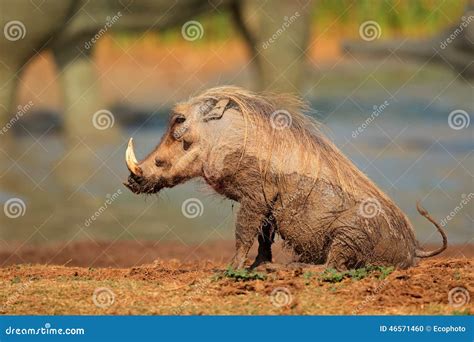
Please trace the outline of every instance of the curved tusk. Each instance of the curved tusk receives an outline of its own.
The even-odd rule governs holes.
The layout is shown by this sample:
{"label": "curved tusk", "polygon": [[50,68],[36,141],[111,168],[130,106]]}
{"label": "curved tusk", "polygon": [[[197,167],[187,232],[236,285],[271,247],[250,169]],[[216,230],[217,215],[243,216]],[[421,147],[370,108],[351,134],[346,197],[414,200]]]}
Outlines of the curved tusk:
{"label": "curved tusk", "polygon": [[133,138],[130,138],[127,148],[125,158],[126,156],[126,163],[129,170],[134,174],[138,176],[142,176],[142,171],[140,167],[138,166],[138,162],[135,155],[134,151],[133,142]]}

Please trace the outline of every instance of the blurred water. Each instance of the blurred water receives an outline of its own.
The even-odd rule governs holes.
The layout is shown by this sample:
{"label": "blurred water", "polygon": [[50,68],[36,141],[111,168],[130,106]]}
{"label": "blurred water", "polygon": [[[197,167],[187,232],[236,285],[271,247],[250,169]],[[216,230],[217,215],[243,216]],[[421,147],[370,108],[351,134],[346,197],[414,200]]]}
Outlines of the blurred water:
{"label": "blurred water", "polygon": [[[215,239],[232,239],[236,208],[231,201],[218,197],[200,180],[162,191],[159,196],[135,196],[121,184],[128,175],[123,158],[128,135],[134,135],[138,158],[142,157],[157,144],[164,128],[162,119],[149,121],[147,126],[130,126],[118,143],[96,146],[86,140],[65,148],[57,135],[36,136],[24,135],[17,142],[14,150],[8,150],[8,155],[2,155],[0,174],[0,202],[3,206],[10,198],[20,198],[25,204],[24,213],[17,218],[10,218],[2,214],[0,220],[0,238],[4,243],[15,242],[36,244],[83,239],[99,240],[146,239],[159,241],[178,240],[188,243],[199,243]],[[372,113],[374,103],[379,104],[384,101],[358,99],[357,103],[329,97],[321,97],[313,106],[318,109],[317,116],[324,124],[323,129],[350,158],[401,206],[415,225],[417,236],[421,242],[439,242],[440,238],[431,224],[417,214],[415,204],[418,199],[439,220],[448,216],[473,189],[474,143],[472,126],[459,130],[450,129],[447,116],[455,107],[448,105],[427,106],[410,99],[394,101],[354,138],[353,133]],[[451,243],[473,242],[473,202],[468,202],[449,222],[446,229]],[[185,217],[182,211],[183,201],[194,197],[203,203],[196,218]],[[162,111],[155,116],[164,117]]]}

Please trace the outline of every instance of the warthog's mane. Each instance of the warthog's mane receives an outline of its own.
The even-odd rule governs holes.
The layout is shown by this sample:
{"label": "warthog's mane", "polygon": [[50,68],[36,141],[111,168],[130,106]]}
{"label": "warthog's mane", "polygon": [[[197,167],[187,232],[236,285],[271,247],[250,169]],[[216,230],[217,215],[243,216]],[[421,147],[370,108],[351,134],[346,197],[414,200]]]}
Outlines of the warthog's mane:
{"label": "warthog's mane", "polygon": [[[311,171],[311,177],[315,180],[319,178],[321,165],[331,172],[329,181],[340,188],[345,192],[358,198],[372,196],[391,202],[386,195],[373,184],[349,159],[345,157],[335,145],[323,135],[320,129],[320,124],[316,119],[306,114],[310,112],[310,106],[300,98],[289,94],[257,93],[235,86],[224,86],[209,89],[192,99],[193,101],[218,101],[222,99],[229,99],[233,105],[238,107],[244,118],[246,130],[246,139],[249,134],[253,133],[259,136],[266,135],[271,137],[271,151],[266,151],[266,155],[279,153],[283,155],[291,153],[305,156],[300,160],[305,160],[307,164],[300,167]],[[288,127],[275,130],[275,112],[290,116]],[[261,171],[265,173],[267,169],[262,166]],[[284,175],[280,174],[279,178],[284,179]],[[245,141],[243,154],[245,153]]]}

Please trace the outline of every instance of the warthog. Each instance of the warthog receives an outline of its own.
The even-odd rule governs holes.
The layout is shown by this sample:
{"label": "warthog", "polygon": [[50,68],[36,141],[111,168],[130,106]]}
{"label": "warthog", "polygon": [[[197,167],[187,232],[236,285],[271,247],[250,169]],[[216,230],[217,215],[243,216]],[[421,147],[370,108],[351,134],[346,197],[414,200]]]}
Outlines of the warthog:
{"label": "warthog", "polygon": [[433,251],[420,250],[410,222],[403,212],[320,132],[316,122],[306,114],[308,106],[300,99],[287,95],[257,94],[234,86],[211,88],[198,96],[175,106],[171,114],[168,128],[157,147],[140,163],[136,159],[131,138],[126,153],[126,163],[131,173],[125,185],[134,193],[153,194],[166,187],[171,187],[197,177],[202,177],[217,193],[240,203],[235,229],[236,251],[231,267],[243,268],[248,252],[257,237],[259,242],[258,255],[252,267],[272,260],[271,247],[275,234],[279,235],[303,263],[322,264],[339,270],[370,265],[392,265],[403,268],[413,265],[418,258],[429,257],[440,253],[447,248],[446,234],[424,209],[417,205],[418,211],[435,225],[443,239],[443,246]]}

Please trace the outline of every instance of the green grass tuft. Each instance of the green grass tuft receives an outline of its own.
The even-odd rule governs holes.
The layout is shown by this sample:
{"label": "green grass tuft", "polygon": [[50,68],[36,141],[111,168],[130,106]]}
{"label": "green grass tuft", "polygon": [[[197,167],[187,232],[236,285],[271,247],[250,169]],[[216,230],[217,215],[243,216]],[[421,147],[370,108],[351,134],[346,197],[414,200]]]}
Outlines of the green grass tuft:
{"label": "green grass tuft", "polygon": [[371,274],[377,274],[379,279],[385,279],[389,274],[393,272],[394,268],[393,266],[386,267],[384,266],[373,266],[369,265],[363,268],[348,270],[349,271],[338,272],[337,270],[330,268],[327,269],[321,274],[320,279],[321,281],[326,282],[336,283],[341,281],[346,278],[350,278],[354,280],[360,280],[367,277]]}
{"label": "green grass tuft", "polygon": [[464,310],[454,310],[452,313],[452,315],[459,316],[467,315],[471,315],[469,308],[465,308]]}
{"label": "green grass tuft", "polygon": [[233,279],[237,281],[261,280],[266,280],[266,275],[262,273],[257,272],[248,270],[249,269],[241,269],[235,270],[231,267],[228,267],[225,272],[224,270],[223,276],[225,277]]}

